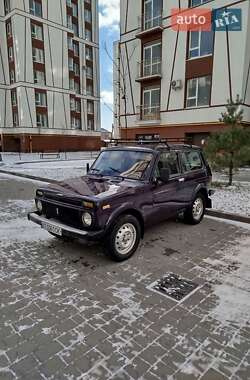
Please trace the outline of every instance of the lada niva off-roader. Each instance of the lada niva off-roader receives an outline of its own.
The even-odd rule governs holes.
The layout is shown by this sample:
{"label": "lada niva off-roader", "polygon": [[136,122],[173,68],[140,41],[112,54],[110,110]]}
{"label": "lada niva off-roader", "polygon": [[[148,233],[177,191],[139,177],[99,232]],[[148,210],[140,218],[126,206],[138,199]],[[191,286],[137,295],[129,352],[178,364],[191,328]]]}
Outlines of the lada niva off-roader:
{"label": "lada niva off-roader", "polygon": [[106,250],[113,259],[119,261],[127,259],[134,254],[147,227],[164,220],[182,214],[185,221],[191,224],[197,224],[201,222],[206,208],[212,208],[209,186],[212,176],[210,168],[200,148],[184,144],[172,145],[160,143],[151,146],[136,144],[132,146],[118,146],[106,149],[102,151],[85,176],[39,188],[36,193],[35,199],[37,211],[29,214],[28,218],[56,237],[67,240],[77,238],[104,242]]}

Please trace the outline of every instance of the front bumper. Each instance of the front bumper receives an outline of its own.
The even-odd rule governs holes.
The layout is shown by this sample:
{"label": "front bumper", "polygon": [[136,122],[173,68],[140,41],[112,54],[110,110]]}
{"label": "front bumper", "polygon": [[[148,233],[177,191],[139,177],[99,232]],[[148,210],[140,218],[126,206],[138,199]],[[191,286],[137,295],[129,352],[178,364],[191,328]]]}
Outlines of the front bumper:
{"label": "front bumper", "polygon": [[104,231],[103,230],[97,231],[87,231],[68,226],[68,225],[62,223],[54,219],[48,219],[43,216],[39,215],[39,213],[37,212],[32,212],[27,215],[28,219],[29,220],[39,225],[43,228],[43,225],[50,224],[48,225],[53,226],[60,229],[61,230],[61,234],[60,236],[64,237],[68,237],[72,238],[90,240],[97,240],[101,239],[104,235]]}

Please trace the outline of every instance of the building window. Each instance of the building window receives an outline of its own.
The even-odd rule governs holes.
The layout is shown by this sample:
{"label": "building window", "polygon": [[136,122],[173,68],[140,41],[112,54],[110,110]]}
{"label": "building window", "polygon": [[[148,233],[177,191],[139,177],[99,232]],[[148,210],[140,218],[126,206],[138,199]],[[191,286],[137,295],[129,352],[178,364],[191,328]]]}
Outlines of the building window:
{"label": "building window", "polygon": [[46,114],[38,113],[37,114],[36,118],[37,122],[37,127],[42,127],[46,128],[48,127],[48,123],[47,116]]}
{"label": "building window", "polygon": [[67,27],[70,29],[72,29],[73,25],[72,27],[72,16],[71,15],[67,15]]}
{"label": "building window", "polygon": [[74,81],[74,89],[77,94],[80,94],[80,84],[76,81]]}
{"label": "building window", "polygon": [[86,92],[88,96],[93,96],[93,85],[94,84],[91,83],[87,84],[86,88]]}
{"label": "building window", "polygon": [[11,100],[12,106],[17,106],[17,97],[16,90],[12,90],[11,93]]}
{"label": "building window", "polygon": [[144,29],[146,30],[161,25],[162,21],[162,0],[145,0],[144,3]]}
{"label": "building window", "polygon": [[88,41],[92,41],[92,31],[90,29],[86,28],[85,31],[85,39]]}
{"label": "building window", "polygon": [[148,120],[146,119],[153,120],[159,120],[160,118],[160,87],[148,87],[143,90],[143,103],[141,112],[141,116],[143,120]]}
{"label": "building window", "polygon": [[79,76],[80,74],[80,68],[79,64],[74,62],[73,68],[75,76]]}
{"label": "building window", "polygon": [[10,2],[10,0],[4,0],[4,5],[5,15],[9,13],[10,13],[11,9]]}
{"label": "building window", "polygon": [[47,107],[47,98],[46,93],[37,91],[35,93],[35,102],[36,106],[43,107]]}
{"label": "building window", "polygon": [[87,78],[92,80],[93,78],[93,68],[90,66],[86,66],[86,76]]}
{"label": "building window", "polygon": [[75,56],[79,56],[79,47],[78,43],[73,42],[73,46],[74,54]]}
{"label": "building window", "polygon": [[32,38],[35,39],[43,41],[43,27],[39,25],[32,23],[31,24],[31,30]]}
{"label": "building window", "polygon": [[74,69],[74,61],[72,57],[69,57],[68,63],[69,67],[69,71],[73,71]]}
{"label": "building window", "polygon": [[18,117],[18,113],[17,112],[13,112],[13,126],[18,126],[19,124]]}
{"label": "building window", "polygon": [[93,115],[94,113],[94,102],[92,101],[87,101],[87,113]]}
{"label": "building window", "polygon": [[201,5],[206,3],[211,0],[190,0],[190,6],[193,7]]}
{"label": "building window", "polygon": [[88,118],[87,123],[87,129],[93,131],[94,129],[94,119],[90,118]]}
{"label": "building window", "polygon": [[34,73],[34,81],[36,84],[45,85],[45,73],[42,71],[35,70]]}
{"label": "building window", "polygon": [[84,15],[85,19],[86,22],[91,23],[92,21],[92,13],[89,9],[85,9]]}
{"label": "building window", "polygon": [[30,0],[29,3],[30,9],[30,13],[35,16],[40,17],[42,17],[42,5],[40,1],[38,0]]}
{"label": "building window", "polygon": [[12,68],[12,70],[10,70],[10,82],[11,84],[15,83],[15,72]]}
{"label": "building window", "polygon": [[71,119],[71,128],[74,129],[80,130],[81,128],[81,120],[77,118],[73,117]]}
{"label": "building window", "polygon": [[210,104],[211,84],[211,76],[204,76],[206,77],[201,77],[188,80],[187,83],[187,93],[186,106],[187,108],[198,107],[208,106]]}
{"label": "building window", "polygon": [[75,101],[75,111],[79,113],[81,112],[81,101],[77,99]]}
{"label": "building window", "polygon": [[72,3],[72,12],[74,17],[78,17],[78,4]]}
{"label": "building window", "polygon": [[71,111],[75,111],[75,98],[71,97],[70,98],[70,109]]}
{"label": "building window", "polygon": [[69,83],[69,87],[71,91],[74,91],[74,79],[72,78],[70,78]]}
{"label": "building window", "polygon": [[148,76],[153,75],[160,74],[161,70],[161,53],[162,47],[161,42],[155,42],[157,43],[152,43],[144,45],[144,54],[143,71],[142,76]]}
{"label": "building window", "polygon": [[73,21],[73,25],[72,23],[74,34],[78,36],[79,32],[78,28],[78,24],[74,22]]}
{"label": "building window", "polygon": [[85,51],[86,60],[93,61],[93,51],[92,47],[88,46],[86,46]]}
{"label": "building window", "polygon": [[71,36],[68,36],[68,49],[73,50],[73,40]]}
{"label": "building window", "polygon": [[214,31],[193,31],[189,33],[189,49],[188,58],[194,58],[210,55],[213,53]]}
{"label": "building window", "polygon": [[33,54],[33,61],[37,63],[40,63],[44,64],[44,50],[42,49],[37,48],[33,48],[32,50]]}
{"label": "building window", "polygon": [[9,61],[12,61],[10,62],[14,61],[14,55],[13,48],[11,45],[8,49],[8,53]]}
{"label": "building window", "polygon": [[7,36],[10,37],[12,36],[12,28],[11,21],[8,21],[6,24],[6,28]]}

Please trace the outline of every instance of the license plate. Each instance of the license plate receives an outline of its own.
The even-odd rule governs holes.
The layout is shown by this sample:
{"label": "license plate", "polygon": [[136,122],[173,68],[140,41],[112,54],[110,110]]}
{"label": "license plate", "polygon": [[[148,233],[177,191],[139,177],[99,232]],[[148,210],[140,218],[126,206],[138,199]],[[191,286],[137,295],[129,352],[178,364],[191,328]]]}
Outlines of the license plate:
{"label": "license plate", "polygon": [[52,233],[56,235],[62,236],[62,229],[59,227],[52,225],[48,223],[42,223],[42,228],[46,230],[51,233]]}

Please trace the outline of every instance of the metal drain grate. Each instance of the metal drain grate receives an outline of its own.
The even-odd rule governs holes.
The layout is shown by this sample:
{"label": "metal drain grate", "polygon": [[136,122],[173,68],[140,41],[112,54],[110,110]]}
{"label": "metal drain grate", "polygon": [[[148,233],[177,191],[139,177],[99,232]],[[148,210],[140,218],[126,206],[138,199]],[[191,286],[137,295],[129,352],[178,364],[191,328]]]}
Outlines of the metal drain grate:
{"label": "metal drain grate", "polygon": [[161,294],[165,296],[175,300],[176,301],[182,301],[192,293],[197,290],[199,286],[196,284],[188,280],[184,279],[177,275],[172,273],[170,273],[166,275],[161,279],[156,281],[149,286],[148,289]]}

